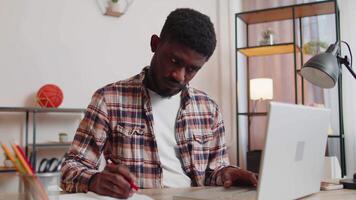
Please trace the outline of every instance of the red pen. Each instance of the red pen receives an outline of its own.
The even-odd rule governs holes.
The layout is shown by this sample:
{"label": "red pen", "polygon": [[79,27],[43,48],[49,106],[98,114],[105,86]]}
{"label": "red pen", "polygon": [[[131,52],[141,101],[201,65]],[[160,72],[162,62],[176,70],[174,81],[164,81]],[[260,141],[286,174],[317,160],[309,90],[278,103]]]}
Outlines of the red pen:
{"label": "red pen", "polygon": [[130,181],[129,183],[131,187],[137,191],[139,188],[138,187],[134,182]]}
{"label": "red pen", "polygon": [[[133,182],[132,181],[128,181],[131,187],[132,188],[137,191],[139,189],[137,185]],[[111,159],[108,159],[108,163],[111,164],[113,163]]]}

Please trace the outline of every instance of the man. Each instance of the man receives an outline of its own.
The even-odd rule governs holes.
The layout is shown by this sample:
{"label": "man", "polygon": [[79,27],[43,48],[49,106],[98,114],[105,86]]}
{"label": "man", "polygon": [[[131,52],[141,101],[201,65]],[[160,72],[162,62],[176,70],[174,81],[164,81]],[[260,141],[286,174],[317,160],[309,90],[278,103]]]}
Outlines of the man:
{"label": "man", "polygon": [[[150,66],[144,68],[141,73],[127,80],[116,82],[97,90],[77,131],[73,142],[62,168],[62,188],[68,192],[83,192],[92,191],[99,194],[122,198],[126,198],[134,194],[129,183],[135,183],[141,188],[182,187],[209,185],[223,185],[227,187],[234,185],[257,185],[257,180],[253,173],[229,165],[224,138],[224,128],[221,114],[216,104],[204,93],[189,86],[189,82],[208,60],[213,53],[216,45],[216,38],[213,25],[208,17],[192,9],[177,9],[168,16],[159,36],[153,35],[150,43],[153,54]],[[102,152],[109,163],[102,172],[98,172],[99,158]]]}

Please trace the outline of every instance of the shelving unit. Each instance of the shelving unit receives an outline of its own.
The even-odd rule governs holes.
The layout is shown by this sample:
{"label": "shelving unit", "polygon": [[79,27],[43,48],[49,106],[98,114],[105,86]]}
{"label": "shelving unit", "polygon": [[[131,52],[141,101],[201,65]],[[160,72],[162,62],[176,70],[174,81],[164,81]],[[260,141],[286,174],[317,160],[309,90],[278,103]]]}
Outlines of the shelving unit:
{"label": "shelving unit", "polygon": [[[29,107],[0,107],[0,112],[16,112],[25,113],[25,153],[29,158],[29,149],[31,149],[32,154],[30,162],[32,166],[36,169],[36,150],[39,148],[66,148],[70,146],[70,142],[62,143],[56,142],[40,143],[36,143],[37,132],[36,127],[37,124],[36,119],[36,113],[71,113],[75,114],[79,113],[80,114],[84,113],[87,109],[79,108],[51,108]],[[31,145],[29,142],[29,130],[30,116],[30,112],[32,115],[32,141]],[[0,166],[0,172],[9,172],[16,171],[13,169],[6,169]]]}
{"label": "shelving unit", "polygon": [[335,14],[335,10],[338,10],[335,0],[328,0],[330,1],[325,1],[309,3],[278,7],[276,8],[264,9],[239,13],[237,14],[239,18],[247,24],[253,24],[271,22],[276,21],[289,20],[295,18],[299,18],[315,16],[320,15],[331,14]]}
{"label": "shelving unit", "polygon": [[6,172],[15,172],[16,171],[14,167],[8,167],[0,166],[0,173],[3,172],[3,173]]}
{"label": "shelving unit", "polygon": [[[66,148],[70,147],[71,143],[72,142],[47,142],[45,143],[36,143],[36,149],[44,149],[57,148],[55,149],[62,148]],[[33,144],[29,144],[29,148],[31,149]]]}
{"label": "shelving unit", "polygon": [[248,57],[261,56],[273,55],[278,54],[286,54],[293,53],[295,48],[296,48],[299,53],[300,49],[300,48],[292,43],[287,43],[283,44],[276,44],[272,45],[256,46],[250,47],[238,48],[237,51],[243,54]]}
{"label": "shelving unit", "polygon": [[[246,67],[246,73],[247,81],[244,87],[247,88],[246,93],[247,93],[246,97],[240,97],[236,91],[236,100],[237,126],[238,134],[247,134],[248,142],[248,151],[250,151],[251,136],[250,124],[252,119],[258,117],[266,117],[268,112],[251,112],[250,97],[249,89],[250,71],[250,63],[252,58],[266,56],[272,56],[284,54],[288,54],[293,56],[293,63],[286,63],[286,66],[293,66],[293,83],[294,87],[289,91],[294,93],[294,102],[289,103],[301,104],[305,103],[304,79],[299,75],[301,64],[305,63],[302,50],[303,44],[303,36],[302,19],[306,17],[325,15],[334,15],[335,19],[335,36],[336,40],[340,40],[340,35],[339,10],[337,4],[337,0],[325,0],[327,1],[322,1],[286,6],[266,9],[243,12],[235,14],[235,36],[236,54],[235,58],[236,66],[236,81],[237,91],[239,91],[242,84],[238,84],[239,67]],[[254,46],[249,46],[249,29],[251,25],[257,26],[261,24],[286,20],[290,20],[292,24],[293,34],[291,42],[272,44],[274,45]],[[342,175],[346,175],[345,147],[342,108],[342,82],[338,81],[338,89],[339,131],[339,135],[330,135],[328,139],[338,139],[340,148],[340,159],[342,171]],[[245,26],[246,32],[246,42],[247,46],[239,47],[237,41],[237,25],[240,19]],[[245,118],[247,122],[245,125],[247,132],[241,133],[239,128],[240,126],[239,121],[241,117]],[[239,109],[239,98],[246,98],[247,108]],[[243,66],[238,66],[239,54],[243,55],[246,59],[246,64]],[[239,148],[238,146],[237,159],[239,162]],[[239,144],[239,137],[237,137],[237,144]],[[340,76],[338,80],[342,80]]]}

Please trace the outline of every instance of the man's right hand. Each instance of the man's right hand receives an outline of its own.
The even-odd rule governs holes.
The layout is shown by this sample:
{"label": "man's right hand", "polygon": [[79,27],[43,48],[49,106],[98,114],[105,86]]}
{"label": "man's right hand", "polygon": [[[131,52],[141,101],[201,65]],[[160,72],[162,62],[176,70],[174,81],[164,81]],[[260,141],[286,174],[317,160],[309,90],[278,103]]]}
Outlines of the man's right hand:
{"label": "man's right hand", "polygon": [[130,172],[128,168],[122,165],[107,164],[105,168],[102,172],[95,174],[91,179],[89,186],[89,191],[91,191],[101,195],[111,196],[117,198],[123,198],[125,199],[133,195],[133,191],[131,187],[129,182],[135,182],[135,176]]}

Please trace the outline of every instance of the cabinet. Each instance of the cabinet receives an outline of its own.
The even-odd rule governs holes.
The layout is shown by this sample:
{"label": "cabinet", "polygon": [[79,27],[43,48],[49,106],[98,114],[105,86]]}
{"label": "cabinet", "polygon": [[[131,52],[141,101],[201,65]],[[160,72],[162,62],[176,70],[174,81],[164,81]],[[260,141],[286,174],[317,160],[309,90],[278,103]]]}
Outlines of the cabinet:
{"label": "cabinet", "polygon": [[[299,75],[300,68],[313,54],[323,51],[324,47],[340,39],[339,11],[336,0],[327,0],[308,3],[243,12],[235,14],[236,82],[236,99],[237,125],[238,163],[241,158],[247,158],[247,168],[258,173],[260,153],[263,149],[263,143],[265,135],[267,122],[267,106],[268,100],[251,100],[250,85],[250,80],[256,78],[269,78],[273,80],[273,101],[310,105],[316,104],[331,108],[333,117],[331,124],[332,130],[328,138],[329,148],[335,150],[329,154],[338,156],[341,165],[342,175],[346,174],[345,150],[342,107],[342,84],[341,80],[333,91],[326,91],[310,84]],[[273,36],[275,41],[261,42],[261,34],[267,31]],[[243,42],[238,43],[239,33],[245,38]],[[239,142],[239,138],[248,138]]]}
{"label": "cabinet", "polygon": [[[32,155],[30,156],[31,160],[30,161],[32,166],[36,169],[36,161],[37,161],[36,157],[37,149],[42,148],[68,148],[71,144],[70,142],[66,143],[57,143],[53,142],[47,143],[36,143],[37,131],[36,127],[37,123],[36,121],[37,117],[37,114],[42,113],[60,113],[75,114],[79,114],[84,113],[87,109],[77,108],[51,108],[29,107],[0,107],[0,112],[19,112],[25,114],[25,150],[26,156],[30,157],[29,156],[31,149]],[[30,143],[29,134],[30,115],[31,116],[32,128],[32,143]],[[11,172],[16,170],[11,169],[0,167],[0,172]]]}

